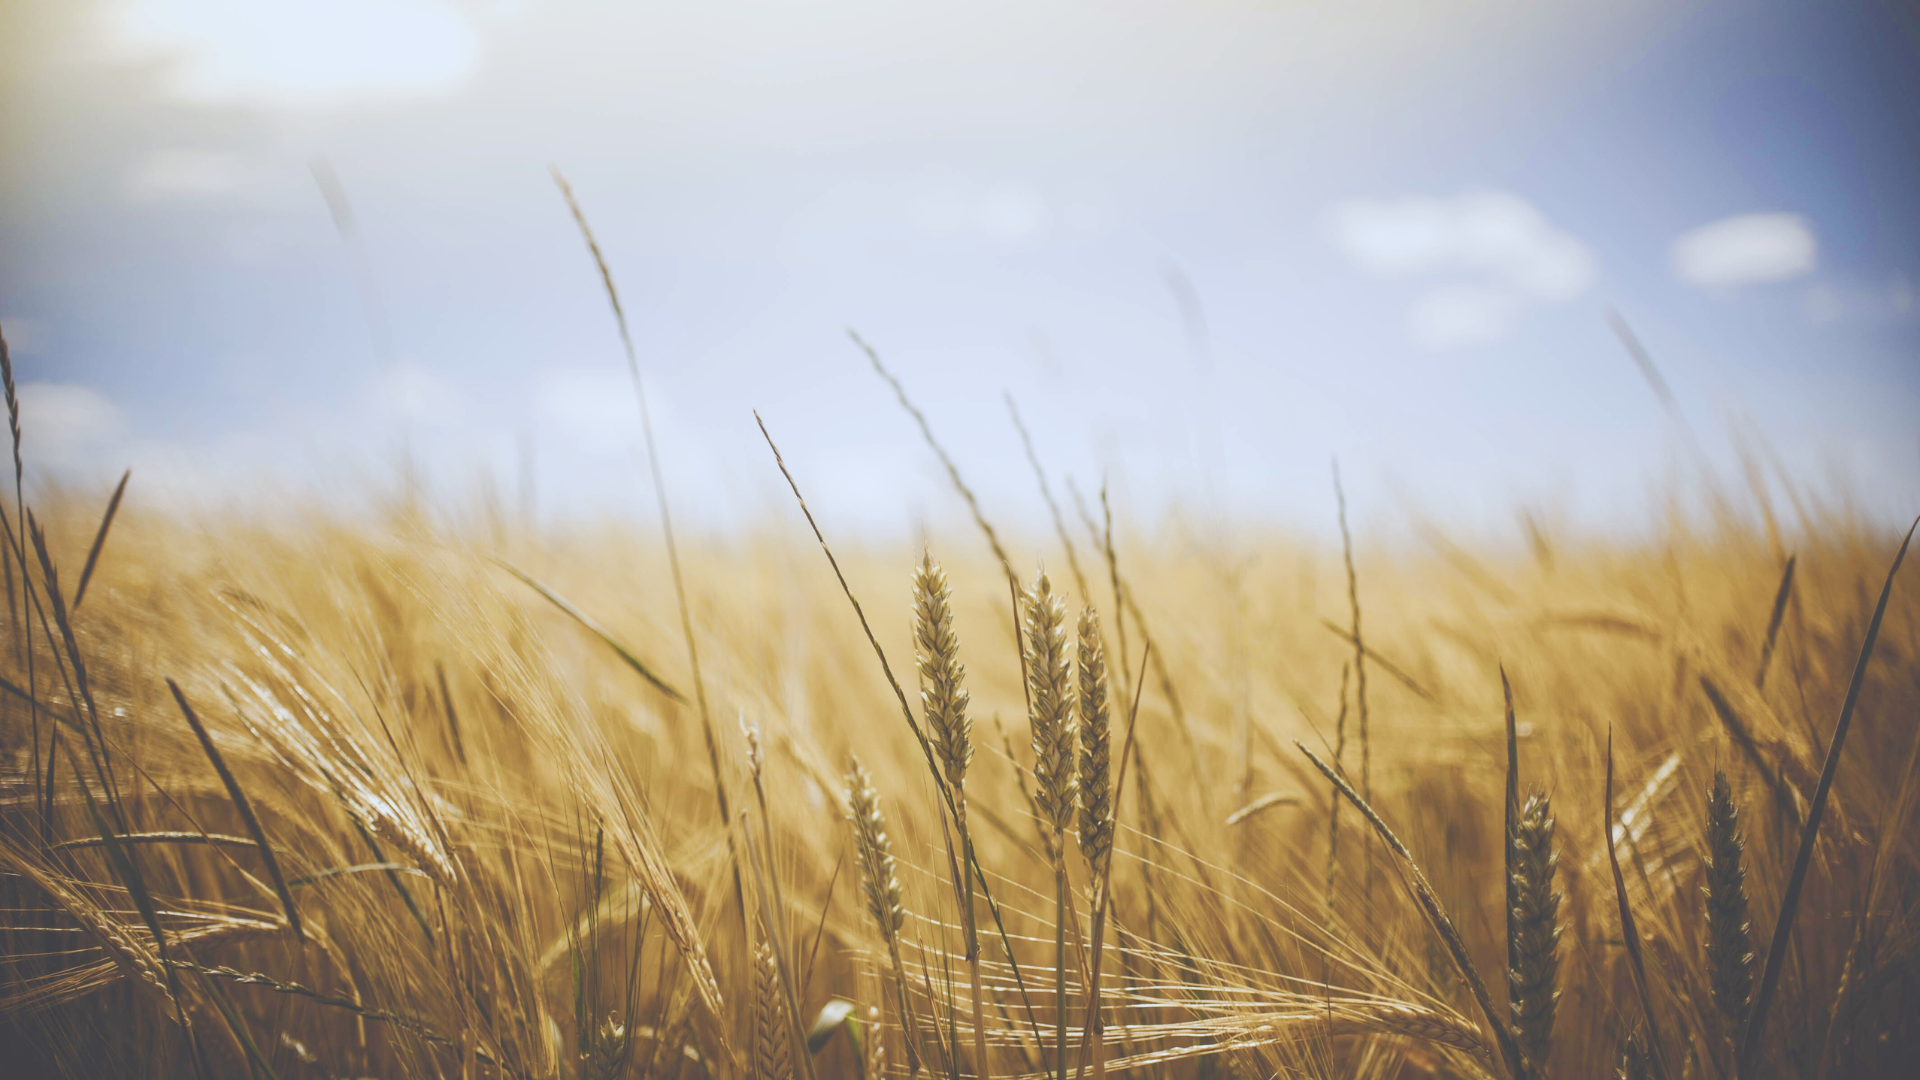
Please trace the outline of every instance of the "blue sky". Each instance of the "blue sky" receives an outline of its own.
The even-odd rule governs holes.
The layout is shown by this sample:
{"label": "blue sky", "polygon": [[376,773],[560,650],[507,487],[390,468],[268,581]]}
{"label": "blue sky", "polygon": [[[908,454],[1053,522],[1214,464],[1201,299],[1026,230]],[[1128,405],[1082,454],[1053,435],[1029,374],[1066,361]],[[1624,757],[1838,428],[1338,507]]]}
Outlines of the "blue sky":
{"label": "blue sky", "polygon": [[[601,236],[632,320],[675,504],[714,529],[755,521],[780,494],[749,410],[761,410],[823,514],[881,536],[959,516],[935,464],[844,332],[857,327],[904,379],[997,515],[1038,522],[1039,505],[1002,397],[1014,394],[1050,467],[1092,489],[1103,475],[1132,512],[1321,531],[1329,524],[1328,459],[1338,455],[1358,514],[1377,525],[1421,514],[1464,528],[1510,530],[1515,508],[1606,527],[1644,521],[1653,484],[1705,457],[1729,472],[1735,432],[1764,441],[1794,484],[1829,491],[1843,481],[1875,517],[1905,520],[1920,504],[1920,22],[1890,3],[1411,3],[779,3],[645,4],[127,0],[79,5],[0,0],[9,29],[0,62],[0,312],[29,402],[27,448],[42,481],[107,479],[131,463],[137,495],[195,503],[341,497],[391,482],[403,443],[438,499],[468,500],[489,483],[515,506],[530,461],[536,510],[547,520],[647,513],[630,392],[611,316],[546,166],[565,169]],[[1671,422],[1605,323],[1608,308],[1621,311],[1662,369],[1695,443]],[[353,204],[356,246],[343,243],[310,166],[323,157]]]}

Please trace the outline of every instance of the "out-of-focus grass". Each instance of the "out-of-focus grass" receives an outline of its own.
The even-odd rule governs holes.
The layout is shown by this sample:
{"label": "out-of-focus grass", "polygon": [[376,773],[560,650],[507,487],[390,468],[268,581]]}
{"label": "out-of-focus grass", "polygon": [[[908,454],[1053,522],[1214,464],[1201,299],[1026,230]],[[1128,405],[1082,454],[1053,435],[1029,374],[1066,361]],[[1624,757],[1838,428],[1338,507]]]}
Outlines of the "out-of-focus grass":
{"label": "out-of-focus grass", "polygon": [[[625,534],[467,535],[402,513],[379,523],[183,523],[128,499],[64,640],[33,545],[15,553],[0,702],[0,1039],[19,1076],[740,1076],[767,1068],[767,998],[783,963],[806,1022],[835,997],[879,1009],[890,1069],[908,1071],[890,964],[861,896],[842,786],[850,751],[874,774],[909,911],[899,941],[922,1067],[939,1076],[979,1072],[945,804],[857,622],[803,523],[680,552],[734,820],[723,829],[699,718],[494,560],[520,567],[595,619],[665,683],[694,696],[663,552]],[[1545,1072],[1611,1077],[1629,1035],[1647,1036],[1603,842],[1605,749],[1612,730],[1619,857],[1670,1076],[1731,1076],[1735,1033],[1713,1000],[1704,901],[1707,794],[1721,768],[1740,808],[1754,947],[1764,958],[1816,778],[1897,538],[1832,511],[1770,529],[1728,512],[1630,543],[1541,534],[1531,549],[1358,550],[1374,807],[1412,851],[1502,1010],[1506,991],[1503,665],[1514,689],[1520,791],[1551,792],[1559,904],[1558,1005]],[[1123,531],[1114,539],[1120,577],[1139,610],[1120,627],[1105,553],[1077,535],[1078,581],[1044,522],[1005,544],[1027,571],[1044,557],[1074,610],[1090,599],[1103,615],[1119,736],[1149,633],[1167,678],[1148,672],[1118,816],[1103,986],[1107,1070],[1161,1075],[1495,1076],[1507,1073],[1495,1039],[1382,845],[1349,806],[1329,873],[1330,787],[1291,742],[1331,758],[1353,644],[1341,553],[1257,535],[1238,538],[1232,571],[1177,535]],[[1897,580],[1817,842],[1755,1074],[1893,1077],[1920,1052],[1920,849],[1913,759],[1920,739],[1920,591]],[[978,905],[992,1075],[1040,1074],[1054,1068],[1054,874],[1020,779],[1032,788],[1026,695],[1005,574],[975,534],[939,537],[975,724],[966,801],[987,894]],[[848,545],[836,552],[896,673],[913,679],[909,578],[922,553]],[[94,542],[100,509],[62,500],[45,508],[48,556],[68,591]],[[305,933],[294,934],[272,870],[167,687],[175,679],[256,813]],[[1073,1061],[1084,1011],[1089,909],[1085,864],[1073,860],[1067,975]],[[853,1076],[872,1058],[836,1036],[812,1060],[819,1077]],[[1789,553],[1797,568],[1762,681],[1767,626]],[[764,803],[753,797],[744,727],[758,730]],[[1360,747],[1349,715],[1343,765],[1358,780]]]}

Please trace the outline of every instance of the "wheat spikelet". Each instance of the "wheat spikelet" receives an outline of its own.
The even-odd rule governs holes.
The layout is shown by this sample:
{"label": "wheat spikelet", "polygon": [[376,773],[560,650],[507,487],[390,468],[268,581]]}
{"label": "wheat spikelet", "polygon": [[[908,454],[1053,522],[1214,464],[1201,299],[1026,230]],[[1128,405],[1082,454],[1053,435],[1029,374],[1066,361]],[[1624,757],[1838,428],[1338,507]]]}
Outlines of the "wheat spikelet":
{"label": "wheat spikelet", "polygon": [[1494,1054],[1474,1026],[1455,1016],[1404,1005],[1381,1004],[1354,1014],[1350,1020],[1357,1030],[1381,1032],[1448,1046],[1469,1052],[1479,1059],[1489,1062]]}
{"label": "wheat spikelet", "polygon": [[1091,871],[1091,880],[1098,881],[1111,852],[1114,833],[1114,813],[1110,767],[1110,712],[1105,658],[1097,615],[1091,604],[1083,609],[1079,622],[1077,651],[1080,722],[1079,732],[1080,750],[1078,777],[1079,799],[1079,845]]}
{"label": "wheat spikelet", "polygon": [[1025,599],[1024,630],[1031,708],[1032,745],[1035,752],[1035,801],[1045,822],[1057,833],[1065,833],[1072,823],[1075,803],[1074,748],[1074,722],[1070,667],[1065,642],[1065,603],[1053,590],[1043,570]]}
{"label": "wheat spikelet", "polygon": [[625,1075],[631,1060],[632,1039],[629,1025],[622,1024],[615,1015],[610,1014],[600,1020],[589,1041],[590,1045],[581,1055],[580,1080],[618,1080]]}
{"label": "wheat spikelet", "polygon": [[857,758],[851,759],[847,777],[849,820],[855,829],[857,859],[862,872],[862,885],[868,907],[884,939],[891,945],[904,922],[901,888],[896,875],[896,865],[871,776]]}
{"label": "wheat spikelet", "polygon": [[916,660],[922,683],[922,704],[931,740],[951,790],[955,823],[962,851],[963,880],[956,889],[956,899],[961,906],[965,946],[974,1011],[976,1069],[979,1076],[986,1077],[988,1058],[985,1037],[984,997],[981,980],[979,938],[974,909],[974,881],[970,868],[972,844],[968,826],[964,779],[972,754],[969,696],[964,686],[965,669],[958,656],[958,638],[953,628],[950,593],[944,572],[925,552],[913,578]]}
{"label": "wheat spikelet", "polygon": [[1528,1059],[1537,1068],[1548,1059],[1559,994],[1555,986],[1559,963],[1557,949],[1561,933],[1557,918],[1562,898],[1553,888],[1558,859],[1553,847],[1555,824],[1548,795],[1529,796],[1515,825],[1513,844],[1512,911],[1513,959],[1508,973],[1510,1006],[1518,1039]]}
{"label": "wheat spikelet", "polygon": [[866,1021],[863,1048],[864,1052],[861,1064],[865,1080],[880,1080],[886,1075],[886,1054],[884,1042],[884,1027],[878,1007],[870,1007]]}
{"label": "wheat spikelet", "polygon": [[755,1080],[794,1080],[793,1043],[789,1032],[777,965],[770,945],[764,939],[757,943],[754,958],[755,990],[755,1025],[752,1051]]}
{"label": "wheat spikelet", "polygon": [[968,715],[969,695],[964,686],[965,669],[958,656],[958,639],[953,627],[949,585],[941,566],[925,554],[913,577],[916,658],[923,685],[921,695],[923,710],[929,733],[947,780],[958,795],[972,756],[971,720]]}
{"label": "wheat spikelet", "polygon": [[886,945],[894,978],[896,1002],[903,1028],[910,1072],[917,1074],[919,1063],[913,1016],[907,1004],[907,985],[899,945],[899,933],[906,917],[893,854],[871,777],[856,757],[851,759],[847,777],[849,817],[856,831],[856,848],[865,898]]}
{"label": "wheat spikelet", "polygon": [[1727,1020],[1737,1042],[1744,1029],[1750,1007],[1754,978],[1754,956],[1750,932],[1744,870],[1742,863],[1744,842],[1739,830],[1739,816],[1726,775],[1717,769],[1707,803],[1707,848],[1704,892],[1707,928],[1705,947],[1710,969],[1712,998]]}
{"label": "wheat spikelet", "polygon": [[1614,1072],[1616,1080],[1648,1080],[1652,1075],[1651,1058],[1637,1029],[1622,1040],[1620,1047],[1619,1061]]}

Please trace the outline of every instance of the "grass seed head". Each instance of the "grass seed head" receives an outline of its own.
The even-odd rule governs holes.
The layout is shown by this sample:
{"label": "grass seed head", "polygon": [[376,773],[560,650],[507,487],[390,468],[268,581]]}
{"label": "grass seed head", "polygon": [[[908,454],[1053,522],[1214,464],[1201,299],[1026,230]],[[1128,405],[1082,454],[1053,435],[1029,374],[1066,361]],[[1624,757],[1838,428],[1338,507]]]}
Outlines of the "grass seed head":
{"label": "grass seed head", "polygon": [[794,1080],[793,1044],[788,1028],[788,1020],[775,957],[769,943],[763,938],[756,946],[754,960],[755,990],[755,1015],[753,1051],[754,1080]]}
{"label": "grass seed head", "polygon": [[1725,773],[1717,770],[1707,803],[1707,847],[1704,891],[1707,927],[1706,946],[1713,1001],[1728,1021],[1737,1040],[1744,1029],[1752,998],[1755,959],[1750,933],[1743,861],[1744,842],[1739,830],[1738,811]]}
{"label": "grass seed head", "polygon": [[861,870],[864,895],[883,937],[891,944],[904,922],[902,895],[885,822],[870,775],[857,758],[852,758],[847,776],[849,817],[856,833],[856,851]]}
{"label": "grass seed head", "polygon": [[913,575],[916,658],[922,681],[921,699],[927,728],[948,783],[957,790],[963,787],[965,774],[972,757],[971,720],[968,714],[969,695],[964,685],[965,669],[959,658],[957,636],[953,627],[949,585],[942,568],[926,554]]}
{"label": "grass seed head", "polygon": [[1650,1055],[1639,1031],[1635,1030],[1627,1035],[1621,1042],[1619,1060],[1614,1072],[1615,1080],[1649,1080],[1653,1075]]}
{"label": "grass seed head", "polygon": [[1064,598],[1055,593],[1044,570],[1026,595],[1023,628],[1031,706],[1032,745],[1035,752],[1035,801],[1045,822],[1060,834],[1071,828],[1076,799],[1074,714],[1069,657],[1066,646]]}
{"label": "grass seed head", "polygon": [[1112,785],[1110,770],[1110,712],[1107,674],[1097,613],[1091,605],[1083,608],[1078,627],[1078,668],[1080,723],[1079,790],[1079,845],[1096,880],[1111,853],[1114,831]]}
{"label": "grass seed head", "polygon": [[1553,888],[1558,856],[1553,849],[1555,822],[1547,794],[1529,796],[1515,825],[1512,893],[1514,906],[1512,922],[1515,950],[1509,974],[1509,999],[1517,1036],[1529,1060],[1537,1067],[1547,1060],[1559,996],[1556,981],[1559,964],[1557,949],[1562,930],[1557,920],[1562,897]]}

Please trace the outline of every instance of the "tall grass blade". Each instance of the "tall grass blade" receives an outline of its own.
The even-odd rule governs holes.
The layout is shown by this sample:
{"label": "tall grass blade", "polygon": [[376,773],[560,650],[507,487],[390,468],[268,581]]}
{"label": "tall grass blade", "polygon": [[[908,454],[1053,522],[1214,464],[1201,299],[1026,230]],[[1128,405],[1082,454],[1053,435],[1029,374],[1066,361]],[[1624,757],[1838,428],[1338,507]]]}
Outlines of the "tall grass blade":
{"label": "tall grass blade", "polygon": [[171,677],[165,681],[176,702],[226,789],[235,808],[259,849],[273,885],[296,938],[305,941],[305,935],[295,903],[272,847],[268,842],[250,801],[227,765],[215,744],[178,685]]}
{"label": "tall grass blade", "polygon": [[131,472],[130,467],[123,474],[112,494],[86,558],[77,586],[72,606],[75,611],[79,610],[107,537],[121,503]]}
{"label": "tall grass blade", "polygon": [[544,584],[508,562],[495,558],[495,563],[530,587],[598,638],[610,648],[634,671],[650,684],[677,703],[684,705],[691,704],[684,695],[658,675],[630,649],[622,643],[603,625]]}
{"label": "tall grass blade", "polygon": [[1799,904],[1828,797],[1841,760],[1841,755],[1892,591],[1894,581],[1920,520],[1916,518],[1900,545],[1887,574],[1852,673],[1844,703],[1833,732],[1819,782],[1810,803],[1799,846],[1785,892],[1737,1062],[1736,1077],[1750,1079],[1763,1034],[1766,1018],[1778,985]]}
{"label": "tall grass blade", "polygon": [[1445,946],[1462,978],[1467,984],[1484,1018],[1492,1031],[1510,1076],[1518,1080],[1528,1074],[1525,1059],[1511,1029],[1497,1013],[1486,985],[1474,965],[1461,936],[1411,853],[1368,803],[1341,775],[1296,739],[1294,744],[1336,788],[1356,806],[1407,872],[1405,877],[1426,920]]}
{"label": "tall grass blade", "polygon": [[1650,1037],[1650,1056],[1658,1077],[1668,1078],[1665,1045],[1652,999],[1640,940],[1619,863],[1617,847],[1615,841],[1612,797],[1613,779],[1613,752],[1612,732],[1610,727],[1607,744],[1604,795],[1605,830],[1603,836],[1607,848],[1623,935],[1637,994],[1640,1000]]}
{"label": "tall grass blade", "polygon": [[1755,677],[1755,690],[1763,690],[1778,635],[1792,591],[1797,561],[1796,555],[1788,558],[1774,600]]}

